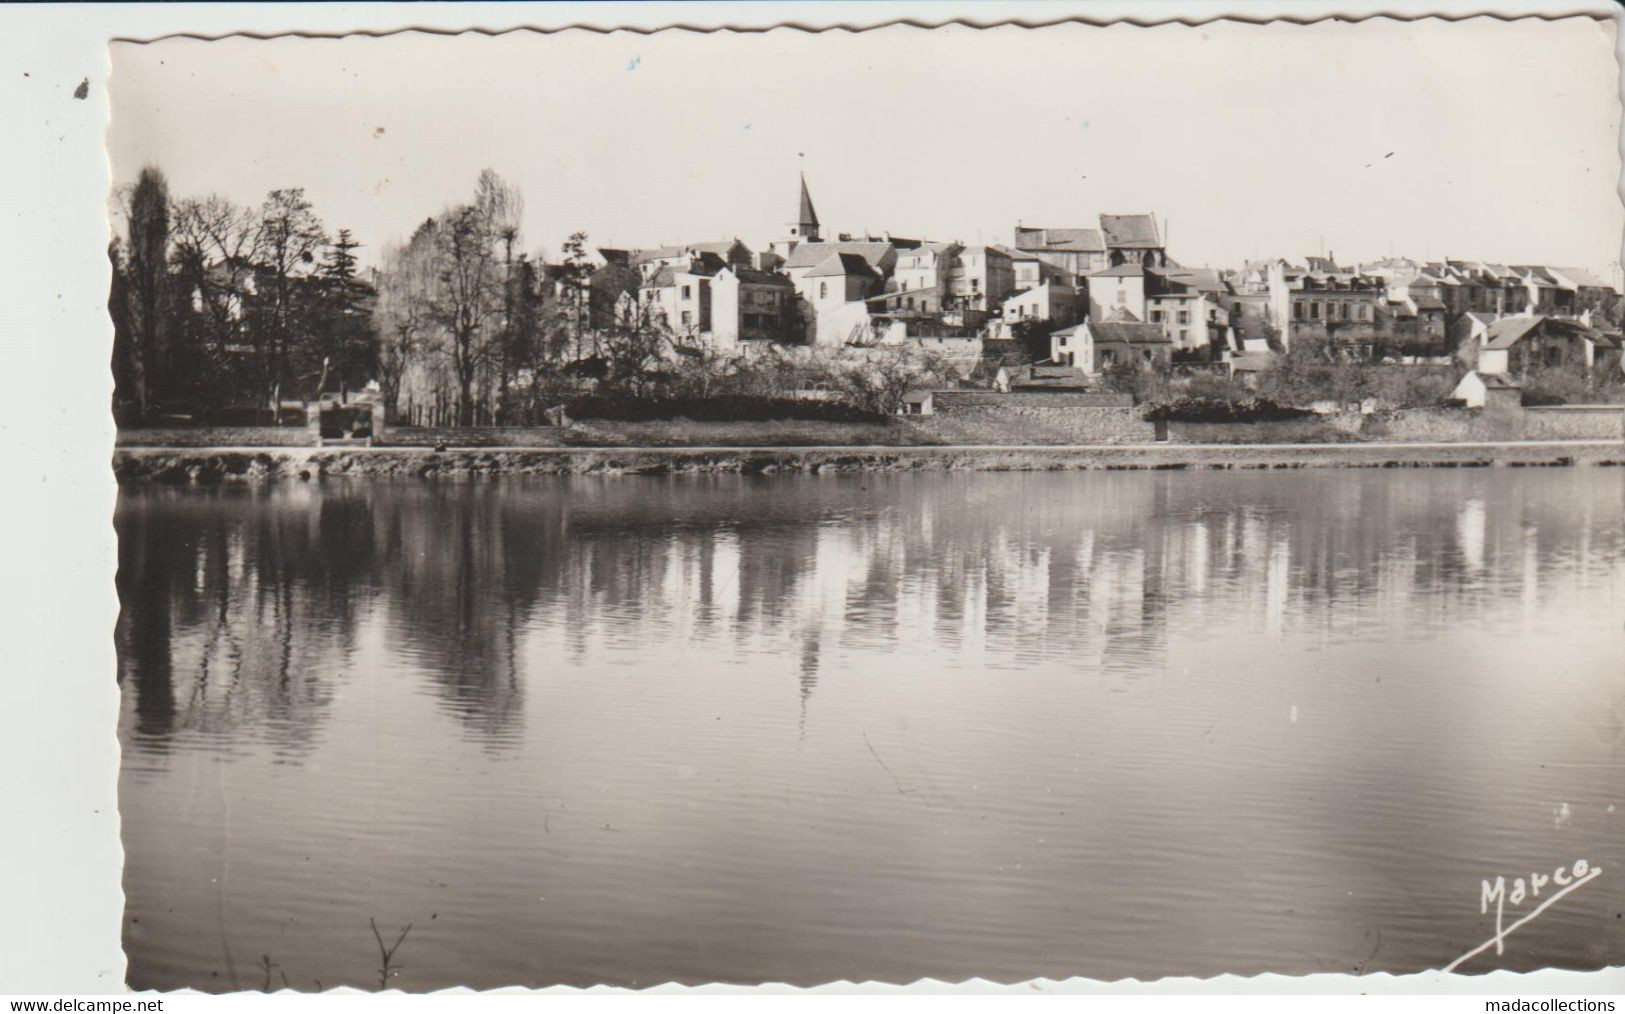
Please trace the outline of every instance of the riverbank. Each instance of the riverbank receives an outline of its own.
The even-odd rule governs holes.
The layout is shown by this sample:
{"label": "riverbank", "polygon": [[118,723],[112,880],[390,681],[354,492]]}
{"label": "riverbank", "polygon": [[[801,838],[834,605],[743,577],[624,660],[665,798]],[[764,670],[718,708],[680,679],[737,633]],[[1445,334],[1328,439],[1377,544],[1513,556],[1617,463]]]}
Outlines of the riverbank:
{"label": "riverbank", "polygon": [[1315,444],[1119,444],[1038,446],[980,445],[861,447],[852,446],[543,448],[535,447],[458,448],[442,451],[420,448],[199,447],[195,448],[119,447],[114,452],[113,469],[119,481],[204,482],[341,477],[470,477],[504,475],[581,475],[897,471],[1042,471],[1112,469],[1280,469],[1327,467],[1528,467],[1582,465],[1625,465],[1625,443],[1616,441],[1551,440],[1484,443],[1438,442]]}

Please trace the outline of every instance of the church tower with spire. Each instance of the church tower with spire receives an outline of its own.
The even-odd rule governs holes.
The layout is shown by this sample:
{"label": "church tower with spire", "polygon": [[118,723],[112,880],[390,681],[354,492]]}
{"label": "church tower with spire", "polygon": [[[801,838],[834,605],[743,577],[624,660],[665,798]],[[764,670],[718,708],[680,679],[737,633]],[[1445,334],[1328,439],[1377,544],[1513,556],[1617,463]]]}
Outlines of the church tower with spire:
{"label": "church tower with spire", "polygon": [[788,235],[772,244],[773,252],[780,257],[787,259],[792,251],[801,243],[815,243],[821,240],[820,226],[803,173],[800,179],[800,192],[796,220],[787,225]]}

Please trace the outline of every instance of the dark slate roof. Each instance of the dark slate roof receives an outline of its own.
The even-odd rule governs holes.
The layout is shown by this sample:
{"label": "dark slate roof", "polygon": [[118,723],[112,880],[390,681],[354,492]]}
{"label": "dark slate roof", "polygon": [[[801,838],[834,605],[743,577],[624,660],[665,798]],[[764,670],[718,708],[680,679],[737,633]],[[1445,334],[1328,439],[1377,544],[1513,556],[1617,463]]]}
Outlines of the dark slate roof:
{"label": "dark slate roof", "polygon": [[1090,324],[1090,330],[1097,342],[1120,342],[1132,344],[1171,344],[1171,339],[1155,324],[1106,321]]}
{"label": "dark slate roof", "polygon": [[1133,277],[1145,275],[1145,270],[1141,265],[1133,263],[1127,263],[1113,268],[1105,269],[1091,273],[1088,277]]}
{"label": "dark slate roof", "polygon": [[1423,309],[1442,310],[1446,308],[1444,303],[1439,297],[1428,294],[1423,294],[1414,298],[1414,301],[1419,310]]}
{"label": "dark slate roof", "polygon": [[1036,252],[1082,252],[1105,253],[1106,247],[1101,230],[1090,228],[1059,228],[1055,229],[1022,227],[1017,226],[1014,243],[1019,249]]}
{"label": "dark slate roof", "polygon": [[1490,326],[1485,347],[1491,349],[1506,349],[1511,347],[1535,330],[1547,319],[1539,316],[1504,318],[1494,322]]}
{"label": "dark slate roof", "polygon": [[1557,266],[1554,270],[1580,287],[1613,289],[1612,284],[1601,279],[1584,268],[1565,267]]}
{"label": "dark slate roof", "polygon": [[876,274],[864,257],[854,253],[832,252],[821,261],[808,273],[808,277],[858,276],[872,279]]}
{"label": "dark slate roof", "polygon": [[1557,281],[1542,266],[1534,265],[1514,265],[1514,270],[1527,274],[1536,284],[1551,287],[1557,287]]}
{"label": "dark slate roof", "polygon": [[670,267],[662,267],[647,281],[643,284],[642,288],[651,288],[668,287],[675,284],[675,271]]}
{"label": "dark slate roof", "polygon": [[805,179],[804,173],[800,180],[800,194],[797,223],[815,225],[819,224],[810,196]]}
{"label": "dark slate roof", "polygon": [[788,269],[816,267],[833,253],[849,253],[859,255],[872,267],[877,268],[882,258],[892,249],[891,244],[883,241],[838,241],[798,244],[786,260],[784,267]]}
{"label": "dark slate roof", "polygon": [[1513,390],[1519,390],[1522,386],[1501,375],[1493,374],[1479,374],[1479,378],[1486,388]]}
{"label": "dark slate roof", "polygon": [[727,269],[744,283],[782,287],[791,287],[792,283],[785,277],[776,273],[730,265]]}
{"label": "dark slate roof", "polygon": [[[709,253],[724,257],[737,245],[743,245],[737,238],[728,240],[710,241],[690,244],[688,248],[700,254]],[[745,250],[749,252],[748,245]]]}
{"label": "dark slate roof", "polygon": [[1148,214],[1115,215],[1101,214],[1099,219],[1108,247],[1158,248],[1162,245],[1154,217]]}
{"label": "dark slate roof", "polygon": [[1140,319],[1124,306],[1117,306],[1112,309],[1105,318],[1105,322],[1110,323],[1140,323]]}
{"label": "dark slate roof", "polygon": [[631,250],[629,254],[631,264],[642,264],[653,260],[678,257],[683,253],[682,247],[670,246],[663,247]]}
{"label": "dark slate roof", "polygon": [[1168,284],[1193,289],[1201,293],[1226,293],[1228,289],[1216,270],[1208,269],[1154,269],[1147,269],[1147,274],[1161,279]]}
{"label": "dark slate roof", "polygon": [[701,253],[691,261],[688,271],[691,274],[708,276],[713,275],[728,265],[723,258],[713,253]]}

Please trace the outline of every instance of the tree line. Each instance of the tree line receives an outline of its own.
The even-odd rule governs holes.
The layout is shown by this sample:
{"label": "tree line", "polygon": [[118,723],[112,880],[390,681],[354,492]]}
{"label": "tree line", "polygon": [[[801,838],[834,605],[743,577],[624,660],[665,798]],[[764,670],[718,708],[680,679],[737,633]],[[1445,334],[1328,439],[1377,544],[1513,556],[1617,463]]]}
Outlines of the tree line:
{"label": "tree line", "polygon": [[289,406],[376,385],[389,410],[431,407],[437,423],[533,422],[550,398],[582,376],[607,378],[631,387],[661,354],[667,331],[628,300],[609,332],[594,326],[586,234],[573,234],[555,266],[524,252],[520,224],[524,207],[521,192],[489,169],[479,176],[471,199],[451,205],[421,223],[407,241],[385,246],[369,271],[358,268],[358,242],[348,229],[329,230],[301,188],[272,190],[257,208],[216,196],[174,198],[160,169],[148,167],[116,199],[124,227],[108,248],[113,272],[109,308],[114,326],[115,416],[121,425],[150,424],[180,417],[207,420],[251,414],[253,422],[277,421]]}
{"label": "tree line", "polygon": [[237,404],[253,405],[269,414],[286,399],[312,397],[331,387],[355,389],[370,377],[372,287],[357,274],[356,241],[346,228],[330,235],[300,188],[272,190],[258,208],[241,206],[219,196],[173,199],[162,172],[147,167],[133,186],[116,196],[126,228],[109,246],[112,275],[109,309],[114,327],[114,414],[121,424],[149,422],[167,415],[189,415]]}
{"label": "tree line", "polygon": [[909,388],[941,379],[941,364],[918,350],[860,350],[852,355],[771,356],[750,362],[680,338],[653,305],[640,299],[636,269],[594,262],[584,232],[571,234],[554,263],[524,250],[522,192],[489,169],[479,175],[470,197],[422,221],[406,240],[385,245],[364,271],[356,254],[361,245],[348,229],[329,230],[301,188],[273,189],[257,208],[216,196],[173,198],[161,170],[149,167],[117,197],[124,229],[108,248],[113,274],[109,308],[114,325],[115,418],[123,426],[191,421],[243,425],[302,419],[305,404],[374,387],[392,421],[430,425],[526,425],[544,422],[550,409],[588,391],[622,397],[777,397],[815,388],[872,411],[893,412]]}

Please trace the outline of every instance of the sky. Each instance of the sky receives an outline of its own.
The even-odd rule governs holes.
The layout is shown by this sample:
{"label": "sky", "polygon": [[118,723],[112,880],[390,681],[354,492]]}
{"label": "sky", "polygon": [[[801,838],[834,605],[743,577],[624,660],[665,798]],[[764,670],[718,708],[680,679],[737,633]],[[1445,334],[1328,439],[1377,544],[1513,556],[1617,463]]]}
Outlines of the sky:
{"label": "sky", "polygon": [[1095,226],[1098,213],[1154,212],[1165,227],[1170,255],[1185,265],[1236,266],[1248,258],[1332,253],[1341,263],[1392,255],[1579,266],[1618,280],[1625,212],[1618,194],[1620,107],[1613,24],[1584,18],[1504,20],[1321,22],[1317,24],[890,28],[861,32],[593,33],[244,39],[112,43],[110,146],[115,183],[129,183],[147,163],[162,168],[176,197],[215,193],[256,205],[271,188],[303,186],[330,229],[351,228],[366,263],[440,209],[471,197],[479,171],[492,167],[525,194],[524,245],[555,260],[564,237],[579,228],[594,245],[649,246],[738,236],[757,250],[783,234],[796,209],[798,171],[804,171],[824,229],[1009,244],[1014,225]]}

